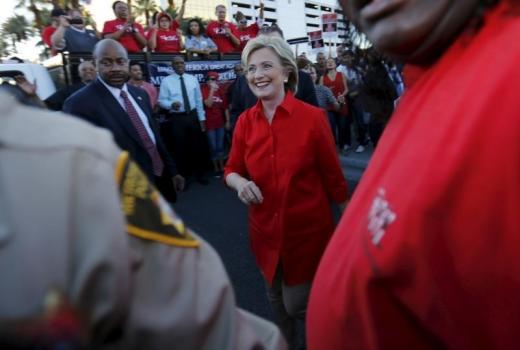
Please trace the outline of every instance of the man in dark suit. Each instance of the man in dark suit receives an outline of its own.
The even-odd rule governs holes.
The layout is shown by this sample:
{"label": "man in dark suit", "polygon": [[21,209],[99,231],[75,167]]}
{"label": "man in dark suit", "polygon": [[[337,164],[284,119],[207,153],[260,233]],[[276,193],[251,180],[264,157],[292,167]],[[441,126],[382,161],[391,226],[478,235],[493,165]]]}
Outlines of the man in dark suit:
{"label": "man in dark suit", "polygon": [[129,63],[127,53],[123,46],[113,39],[104,39],[97,44],[93,53],[94,59],[98,72],[98,79],[67,99],[64,105],[63,111],[72,114],[111,131],[117,144],[123,149],[127,151],[162,193],[168,201],[174,202],[176,198],[176,192],[182,190],[184,186],[184,178],[178,174],[175,164],[166,149],[160,137],[157,126],[151,116],[152,112],[148,95],[145,91],[126,84],[129,68]]}

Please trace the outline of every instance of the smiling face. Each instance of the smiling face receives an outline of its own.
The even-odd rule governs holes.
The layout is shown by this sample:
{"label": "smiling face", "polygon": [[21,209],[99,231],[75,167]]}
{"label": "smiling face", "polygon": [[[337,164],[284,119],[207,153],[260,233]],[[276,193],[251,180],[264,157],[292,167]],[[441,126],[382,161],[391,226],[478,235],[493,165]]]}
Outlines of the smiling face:
{"label": "smiling face", "polygon": [[261,100],[271,100],[282,99],[285,95],[284,82],[288,77],[286,71],[282,65],[281,60],[273,50],[269,48],[262,48],[253,52],[249,57],[247,64],[247,78],[249,86],[257,98]]}
{"label": "smiling face", "polygon": [[78,68],[79,72],[79,75],[83,83],[88,83],[92,81],[96,78],[96,71],[95,67],[93,63],[87,61],[80,64]]}
{"label": "smiling face", "polygon": [[339,0],[346,13],[361,29],[378,49],[386,54],[413,62],[425,62],[439,55],[446,46],[452,41],[454,36],[467,24],[470,18],[474,15],[481,0]]}

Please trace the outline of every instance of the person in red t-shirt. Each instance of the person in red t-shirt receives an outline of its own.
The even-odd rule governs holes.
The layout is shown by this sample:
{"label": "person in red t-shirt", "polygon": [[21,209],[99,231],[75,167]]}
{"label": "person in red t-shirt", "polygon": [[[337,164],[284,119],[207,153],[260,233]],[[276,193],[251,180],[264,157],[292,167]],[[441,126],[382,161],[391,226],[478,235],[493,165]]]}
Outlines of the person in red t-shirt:
{"label": "person in red t-shirt", "polygon": [[117,18],[114,20],[104,22],[103,33],[103,37],[113,39],[119,41],[129,53],[134,53],[141,52],[143,47],[147,44],[147,40],[146,40],[143,27],[131,17],[128,6],[124,1],[115,1],[112,6],[114,12]]}
{"label": "person in red t-shirt", "polygon": [[225,168],[226,184],[236,191],[240,200],[249,207],[250,240],[252,251],[269,287],[268,294],[277,322],[293,350],[303,345],[303,324],[310,285],[322,254],[334,230],[334,224],[330,203],[334,202],[343,205],[347,199],[347,185],[340,166],[328,120],[323,110],[296,99],[293,94],[298,82],[298,71],[291,48],[283,38],[261,35],[247,44],[242,55],[246,68],[249,87],[259,100],[256,105],[241,114],[235,128],[230,155]]}
{"label": "person in red t-shirt", "polygon": [[404,94],[380,141],[347,209],[320,262],[309,301],[307,330],[309,350],[350,349],[518,349],[520,345],[520,214],[520,41],[520,2],[516,0],[485,1],[475,0],[423,0],[396,2],[339,0],[350,20],[358,25],[377,49],[390,56],[424,68]]}
{"label": "person in red t-shirt", "polygon": [[224,139],[225,129],[230,130],[230,117],[228,107],[228,100],[224,89],[217,83],[219,76],[218,72],[209,71],[206,76],[207,83],[203,85],[201,89],[206,115],[206,130],[211,153],[211,157],[216,175],[219,175],[224,169]]}
{"label": "person in red t-shirt", "polygon": [[50,50],[52,56],[56,55],[58,51],[53,48],[52,42],[51,38],[54,33],[58,27],[60,23],[60,17],[66,15],[65,11],[59,8],[54,8],[51,12],[51,25],[45,27],[41,34],[42,40],[45,44]]}
{"label": "person in red t-shirt", "polygon": [[216,8],[217,21],[211,21],[206,28],[206,35],[214,41],[220,53],[229,53],[238,51],[240,44],[239,36],[236,27],[233,23],[226,21],[227,11],[225,5],[218,5]]}
{"label": "person in red t-shirt", "polygon": [[261,1],[259,8],[259,17],[255,22],[248,26],[247,23],[247,19],[241,11],[236,12],[235,17],[238,24],[237,29],[238,37],[240,41],[239,51],[241,52],[244,48],[248,41],[258,36],[259,30],[263,23],[264,15],[264,5]]}
{"label": "person in red t-shirt", "polygon": [[148,46],[151,51],[162,53],[178,53],[184,49],[182,35],[182,31],[180,27],[184,13],[186,0],[183,0],[181,7],[176,18],[173,21],[169,14],[164,12],[157,15],[157,23],[147,32]]}

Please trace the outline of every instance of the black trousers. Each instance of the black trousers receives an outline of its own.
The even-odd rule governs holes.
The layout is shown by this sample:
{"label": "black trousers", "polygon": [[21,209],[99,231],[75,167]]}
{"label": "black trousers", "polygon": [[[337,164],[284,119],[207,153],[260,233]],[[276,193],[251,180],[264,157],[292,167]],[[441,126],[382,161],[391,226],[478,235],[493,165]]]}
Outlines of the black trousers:
{"label": "black trousers", "polygon": [[161,124],[161,135],[169,152],[175,160],[179,173],[186,178],[191,176],[200,177],[204,174],[209,161],[209,153],[207,140],[201,129],[196,110],[189,113],[175,113],[169,114],[168,119]]}
{"label": "black trousers", "polygon": [[364,114],[363,107],[358,98],[349,98],[349,112],[355,125],[357,137],[357,141],[358,145],[366,146],[368,144],[366,136],[367,134],[367,125],[364,120]]}

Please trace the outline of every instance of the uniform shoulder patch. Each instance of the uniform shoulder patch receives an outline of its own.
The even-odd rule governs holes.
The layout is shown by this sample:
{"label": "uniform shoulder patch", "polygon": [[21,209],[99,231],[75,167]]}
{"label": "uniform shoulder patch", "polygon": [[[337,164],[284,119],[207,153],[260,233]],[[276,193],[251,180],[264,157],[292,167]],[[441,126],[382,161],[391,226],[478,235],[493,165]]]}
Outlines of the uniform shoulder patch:
{"label": "uniform shoulder patch", "polygon": [[157,189],[151,183],[136,163],[131,160],[127,152],[123,152],[118,159],[115,174],[116,180],[119,186],[120,198],[122,209],[126,219],[127,227],[127,232],[131,235],[147,240],[157,241],[166,244],[184,247],[198,247],[200,243],[190,232],[185,226],[183,222],[174,212],[170,206],[159,193]]}

